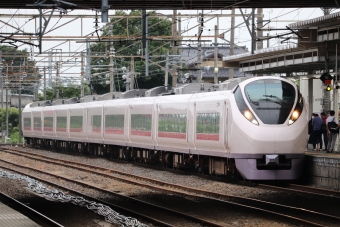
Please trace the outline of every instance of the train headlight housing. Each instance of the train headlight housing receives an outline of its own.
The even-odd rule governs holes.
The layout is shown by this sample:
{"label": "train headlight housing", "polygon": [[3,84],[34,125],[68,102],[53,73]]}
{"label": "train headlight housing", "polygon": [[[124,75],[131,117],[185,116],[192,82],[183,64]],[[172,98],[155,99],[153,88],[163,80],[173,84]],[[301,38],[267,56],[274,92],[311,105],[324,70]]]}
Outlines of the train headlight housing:
{"label": "train headlight housing", "polygon": [[299,118],[300,114],[297,110],[294,110],[289,120],[289,123],[287,124],[291,125],[292,124]]}
{"label": "train headlight housing", "polygon": [[251,112],[250,110],[245,110],[243,113],[244,117],[251,122],[256,125],[258,125],[258,122],[254,116]]}
{"label": "train headlight housing", "polygon": [[303,99],[300,93],[298,95],[298,100],[295,108],[290,117],[288,124],[289,125],[293,124],[300,116],[302,112],[303,108]]}
{"label": "train headlight housing", "polygon": [[241,114],[248,120],[252,123],[256,125],[260,125],[259,124],[253,113],[250,110],[243,98],[241,91],[241,88],[240,90],[238,86],[234,91],[234,95],[237,106]]}

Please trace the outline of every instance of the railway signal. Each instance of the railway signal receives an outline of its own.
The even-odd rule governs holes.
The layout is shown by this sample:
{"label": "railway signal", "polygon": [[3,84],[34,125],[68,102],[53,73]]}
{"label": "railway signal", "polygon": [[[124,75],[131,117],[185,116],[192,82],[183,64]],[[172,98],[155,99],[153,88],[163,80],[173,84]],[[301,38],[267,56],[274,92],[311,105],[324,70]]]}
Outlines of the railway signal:
{"label": "railway signal", "polygon": [[327,84],[326,91],[328,91],[328,92],[332,90],[331,84],[333,79],[333,78],[330,74],[326,72],[327,73],[323,73],[320,77],[320,79],[326,86]]}
{"label": "railway signal", "polygon": [[326,72],[327,73],[323,73],[320,77],[320,80],[326,85],[330,85],[333,79],[333,78],[330,74]]}

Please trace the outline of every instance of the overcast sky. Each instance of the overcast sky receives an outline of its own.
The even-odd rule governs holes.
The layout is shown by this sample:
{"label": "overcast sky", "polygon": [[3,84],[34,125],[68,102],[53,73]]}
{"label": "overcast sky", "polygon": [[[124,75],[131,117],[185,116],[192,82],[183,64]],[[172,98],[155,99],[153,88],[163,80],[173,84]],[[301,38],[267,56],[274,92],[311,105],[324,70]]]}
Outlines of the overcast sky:
{"label": "overcast sky", "polygon": [[[286,8],[284,9],[263,9],[264,20],[272,20],[264,27],[279,28],[283,28],[287,25],[298,21],[310,19],[323,16],[323,11],[319,8]],[[14,9],[0,9],[0,14],[10,14],[14,16],[11,18],[0,18],[3,21],[11,25],[12,26],[8,26],[3,23],[0,23],[0,32],[5,33],[15,32],[17,27],[26,32],[33,33],[39,24],[39,20],[30,20],[30,18],[16,18],[15,14],[26,14],[31,13],[38,14],[38,10]],[[60,49],[65,52],[71,51],[72,52],[85,51],[85,43],[77,43],[73,42],[64,44],[57,47],[61,42],[44,41],[42,50],[43,52],[51,48]],[[79,36],[81,33],[80,19],[75,21],[45,35],[65,36],[68,35],[75,36]],[[245,46],[250,50],[251,48],[249,31],[244,24],[243,25],[235,29],[235,44],[241,46]],[[214,25],[217,24],[217,19],[215,18],[204,24],[205,28],[204,29],[203,36],[214,36]],[[82,34],[85,35],[94,32],[94,18],[89,19],[83,19],[83,25],[84,23]],[[230,29],[231,17],[219,18],[219,34]],[[182,31],[189,29],[197,24],[197,18],[189,19],[182,18]],[[51,19],[51,20],[46,30],[49,31],[72,19],[62,19]],[[208,14],[229,14],[231,10],[218,10],[210,11],[206,10],[204,13],[208,19]],[[67,14],[75,15],[82,14],[96,15],[94,11],[73,11]],[[279,39],[271,39],[269,44],[270,48],[279,45],[286,45],[287,43],[281,44]],[[191,10],[187,10],[185,11],[177,11],[183,14],[194,14],[201,13],[201,11]],[[19,48],[20,49],[26,48],[35,52],[39,52],[38,48],[24,45]],[[190,31],[182,34],[184,35],[195,35],[199,29],[195,28]],[[80,63],[69,72],[80,72]],[[244,21],[242,17],[237,17],[236,19],[235,26]],[[69,65],[63,65],[61,71],[68,72]],[[172,15],[172,11],[156,11],[159,13]],[[243,9],[244,14],[251,13],[251,9]],[[270,35],[281,33],[283,31],[271,31]],[[228,41],[230,38],[230,33],[226,33],[225,37]],[[47,63],[39,63],[39,66],[47,66]],[[42,59],[35,55],[35,60],[38,61]],[[110,10],[109,14],[114,14],[115,10]],[[235,13],[240,15],[240,11],[236,9]],[[266,47],[268,43],[264,42],[264,47]],[[214,42],[213,37],[208,39]],[[98,25],[104,26],[103,22]],[[265,30],[264,35],[268,34]],[[38,44],[37,40],[33,43]],[[339,11],[332,11],[332,13]]]}

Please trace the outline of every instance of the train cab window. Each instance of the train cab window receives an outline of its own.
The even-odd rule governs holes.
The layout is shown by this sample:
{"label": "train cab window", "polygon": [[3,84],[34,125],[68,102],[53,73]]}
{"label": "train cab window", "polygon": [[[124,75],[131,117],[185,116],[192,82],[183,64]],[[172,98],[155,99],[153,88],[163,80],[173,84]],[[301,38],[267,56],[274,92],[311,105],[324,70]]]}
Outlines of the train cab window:
{"label": "train cab window", "polygon": [[251,107],[254,112],[261,120],[265,124],[283,124],[287,119],[294,105],[296,94],[295,88],[290,84],[284,81],[279,80],[275,79],[264,79],[252,82],[245,86],[245,95],[248,100]]}

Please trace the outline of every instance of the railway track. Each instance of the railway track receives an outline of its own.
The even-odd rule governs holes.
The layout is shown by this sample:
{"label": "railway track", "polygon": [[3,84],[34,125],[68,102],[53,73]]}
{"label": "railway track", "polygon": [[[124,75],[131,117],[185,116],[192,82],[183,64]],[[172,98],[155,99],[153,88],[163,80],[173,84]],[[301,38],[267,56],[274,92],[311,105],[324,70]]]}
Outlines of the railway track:
{"label": "railway track", "polygon": [[[45,180],[42,178],[34,176],[29,176],[41,182],[43,182],[68,191],[81,196],[88,199],[101,203],[114,208],[126,214],[132,215],[140,218],[158,226],[162,226],[173,227],[178,225],[171,223],[182,223],[184,226],[186,222],[191,223],[189,224],[195,223],[200,226],[225,227],[229,225],[215,223],[211,221],[198,217],[161,206],[147,202],[118,193],[103,189],[91,184],[85,183],[81,181],[74,180],[54,174],[49,173],[38,169],[17,164],[1,160],[1,162],[21,168],[38,172],[45,175],[56,178],[56,180],[54,181]],[[55,183],[61,179],[84,187],[85,187],[100,191],[104,193],[107,193],[114,197],[117,197],[124,201],[124,203],[128,208],[100,200],[82,193],[69,187],[65,187],[59,184]],[[11,171],[16,172],[23,175],[27,175],[27,174],[14,168],[2,167],[1,168]],[[145,210],[147,214],[143,213]]]}
{"label": "railway track", "polygon": [[[218,203],[223,205],[241,207],[241,208],[273,215],[287,220],[305,224],[312,226],[330,226],[340,221],[339,217],[321,213],[296,207],[287,206],[259,200],[210,192],[193,188],[186,187],[181,185],[172,184],[148,178],[138,176],[123,172],[96,166],[79,163],[61,159],[57,159],[42,155],[38,155],[11,148],[11,150],[3,150],[14,155],[19,155],[23,157],[38,161],[75,169],[82,171],[107,177],[116,180],[152,189],[159,190],[167,193],[171,193],[202,200],[208,200],[212,202]],[[22,168],[27,168],[14,163],[7,162],[8,164],[15,165]]]}
{"label": "railway track", "polygon": [[316,188],[302,185],[294,184],[289,184],[281,186],[270,185],[266,184],[256,184],[252,183],[248,185],[250,185],[255,186],[262,189],[272,190],[289,192],[298,193],[310,194],[310,195],[327,197],[333,199],[340,199],[340,191],[329,190],[320,188]]}

